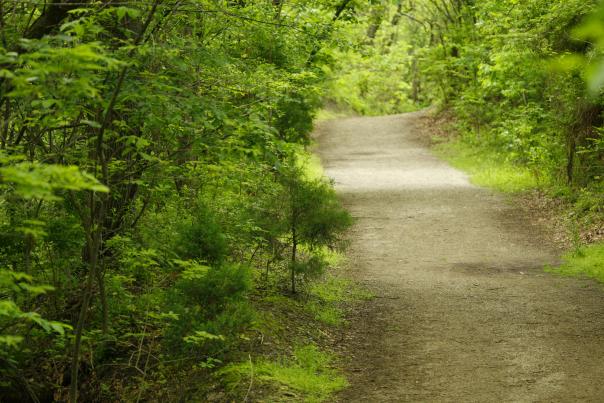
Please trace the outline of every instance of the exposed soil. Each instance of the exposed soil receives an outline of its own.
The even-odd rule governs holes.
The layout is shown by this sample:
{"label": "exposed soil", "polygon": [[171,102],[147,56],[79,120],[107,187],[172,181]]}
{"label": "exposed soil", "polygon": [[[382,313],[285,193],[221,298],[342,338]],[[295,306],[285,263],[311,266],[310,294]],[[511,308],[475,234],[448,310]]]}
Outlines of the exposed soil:
{"label": "exposed soil", "polygon": [[[548,229],[542,233],[549,242],[562,250],[574,250],[576,247],[604,241],[604,218],[601,213],[583,212],[578,212],[571,199],[560,196],[556,196],[544,190],[534,190],[514,195],[514,204],[524,210],[531,222]],[[443,141],[448,141],[460,135],[458,134],[455,115],[449,110],[438,111],[434,108],[416,116],[413,122],[415,132],[419,134],[418,139],[422,140],[425,145],[430,147]]]}
{"label": "exposed soil", "polygon": [[525,212],[498,195],[470,184],[466,175],[434,157],[420,138],[419,122],[422,112],[378,118],[354,118],[323,122],[317,130],[318,152],[344,203],[356,218],[349,255],[351,276],[371,290],[377,297],[362,306],[351,318],[351,325],[341,347],[350,359],[347,371],[351,386],[339,396],[342,402],[386,402],[397,401],[479,402],[604,401],[604,292],[601,286],[591,281],[559,277],[543,272],[543,265],[556,263],[559,252],[546,234],[548,230],[526,216]]}

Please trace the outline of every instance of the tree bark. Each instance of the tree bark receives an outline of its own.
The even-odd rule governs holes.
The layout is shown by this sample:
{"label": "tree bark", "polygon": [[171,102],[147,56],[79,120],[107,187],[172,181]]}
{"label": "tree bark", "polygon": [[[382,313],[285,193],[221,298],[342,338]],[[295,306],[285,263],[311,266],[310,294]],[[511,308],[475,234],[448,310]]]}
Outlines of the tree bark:
{"label": "tree bark", "polygon": [[297,243],[298,243],[296,230],[295,225],[292,229],[292,245],[291,268],[291,289],[293,294],[297,293],[296,292],[296,283],[295,274],[297,259]]}
{"label": "tree bark", "polygon": [[58,27],[62,21],[66,18],[71,10],[81,7],[81,3],[86,3],[88,0],[52,0],[52,2],[46,6],[45,10],[34,22],[27,30],[24,37],[30,39],[39,39],[48,34]]}

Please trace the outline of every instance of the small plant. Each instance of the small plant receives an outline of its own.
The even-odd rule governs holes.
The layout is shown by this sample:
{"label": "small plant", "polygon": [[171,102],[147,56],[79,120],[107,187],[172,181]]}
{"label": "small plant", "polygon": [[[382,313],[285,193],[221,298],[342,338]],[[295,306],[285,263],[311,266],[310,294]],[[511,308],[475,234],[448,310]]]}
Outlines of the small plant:
{"label": "small plant", "polygon": [[211,263],[217,263],[222,261],[228,253],[228,246],[227,241],[216,219],[206,205],[199,203],[192,221],[190,224],[182,229],[180,241],[178,246],[179,250],[179,256],[188,259],[199,259]]}
{"label": "small plant", "polygon": [[547,266],[546,271],[566,276],[585,276],[596,279],[600,282],[604,283],[604,243],[600,243],[580,248],[580,253],[572,252],[569,253],[564,256],[564,262],[561,266],[553,268]]}
{"label": "small plant", "polygon": [[352,223],[352,219],[350,215],[341,205],[330,182],[323,178],[311,180],[305,179],[300,169],[296,167],[285,167],[282,171],[280,176],[287,198],[287,211],[284,224],[291,244],[290,276],[292,293],[296,293],[296,276],[303,273],[309,274],[322,272],[322,265],[318,257],[312,257],[301,265],[299,261],[299,247],[304,244],[311,252],[323,246],[335,247],[343,241],[342,236]]}
{"label": "small plant", "polygon": [[306,308],[314,317],[317,321],[333,326],[337,326],[344,323],[344,312],[342,308],[342,304],[371,299],[373,295],[359,287],[351,281],[347,279],[328,274],[320,281],[315,282],[309,289],[309,297],[310,301]]}
{"label": "small plant", "polygon": [[286,398],[291,401],[316,402],[328,401],[333,394],[345,388],[348,384],[344,377],[339,374],[332,366],[333,357],[322,352],[315,345],[308,345],[295,349],[292,357],[286,358],[276,361],[268,361],[264,360],[254,363],[250,360],[242,363],[229,365],[222,369],[219,374],[231,392],[237,394],[255,382],[267,386],[271,386],[278,391],[273,394],[273,399]]}
{"label": "small plant", "polygon": [[166,346],[173,351],[188,355],[200,357],[221,351],[225,345],[236,342],[237,337],[252,322],[254,315],[253,311],[245,299],[246,295],[251,289],[251,270],[245,266],[229,264],[213,267],[206,266],[193,261],[178,261],[184,269],[169,296],[168,306],[176,315],[176,319],[166,328]]}

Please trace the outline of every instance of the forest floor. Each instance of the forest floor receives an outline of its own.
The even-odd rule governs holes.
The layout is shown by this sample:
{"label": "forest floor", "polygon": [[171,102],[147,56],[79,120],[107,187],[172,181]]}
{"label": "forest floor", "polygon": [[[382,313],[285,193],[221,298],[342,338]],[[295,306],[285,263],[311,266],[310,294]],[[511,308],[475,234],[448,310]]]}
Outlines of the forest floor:
{"label": "forest floor", "polygon": [[544,227],[504,196],[471,185],[466,175],[433,156],[426,144],[422,121],[425,111],[389,117],[340,119],[322,122],[317,129],[318,152],[344,203],[357,220],[351,235],[349,275],[370,290],[376,297],[355,309],[339,349],[347,359],[345,366],[350,385],[340,396],[342,402],[435,401],[441,402],[500,401],[528,402],[545,401],[601,401],[604,391],[604,290],[595,281],[556,276],[543,271],[544,265],[557,263],[560,252]]}

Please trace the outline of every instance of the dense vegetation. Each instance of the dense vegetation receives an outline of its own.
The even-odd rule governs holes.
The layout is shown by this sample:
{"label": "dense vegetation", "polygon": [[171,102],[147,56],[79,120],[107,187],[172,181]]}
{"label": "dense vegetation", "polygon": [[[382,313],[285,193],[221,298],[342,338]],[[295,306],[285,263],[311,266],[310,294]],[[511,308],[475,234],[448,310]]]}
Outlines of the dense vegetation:
{"label": "dense vegetation", "polygon": [[[487,1],[459,0],[401,0],[376,4],[364,17],[364,25],[351,26],[359,44],[354,52],[344,52],[356,67],[340,70],[332,100],[363,114],[406,111],[415,106],[437,105],[453,113],[465,143],[529,171],[538,187],[554,185],[585,199],[591,209],[603,208],[601,197],[604,151],[601,140],[603,101],[600,91],[602,80],[601,58],[602,16],[597,7],[598,1],[492,0]],[[349,87],[340,91],[344,80]]]}
{"label": "dense vegetation", "polygon": [[595,50],[575,27],[594,6],[595,2],[575,1],[556,2],[534,1],[524,2],[504,1],[469,4],[454,2],[428,17],[429,24],[438,28],[432,31],[434,45],[423,49],[430,66],[420,63],[422,86],[429,88],[428,101],[436,95],[442,102],[449,103],[464,126],[464,130],[475,142],[502,151],[508,159],[529,168],[542,183],[565,183],[579,187],[597,184],[601,171],[601,149],[599,145],[597,128],[601,125],[601,101],[599,97],[586,91],[583,70],[576,62],[578,55],[589,56]]}
{"label": "dense vegetation", "polygon": [[[166,399],[170,401],[193,399],[215,373],[232,385],[255,366],[242,347],[260,327],[259,311],[270,301],[289,307],[299,303],[321,322],[337,325],[342,319],[326,302],[346,298],[337,279],[323,285],[309,283],[326,271],[351,219],[338,203],[330,182],[317,174],[307,150],[315,116],[324,102],[337,112],[375,115],[408,111],[435,104],[453,114],[461,138],[446,151],[486,176],[495,163],[503,191],[542,188],[570,199],[581,213],[598,214],[603,211],[604,163],[602,75],[602,13],[595,0],[371,0],[304,0],[229,1],[225,0],[0,0],[0,397],[10,401],[93,401]],[[255,365],[260,378],[272,379],[295,390],[310,388],[310,399],[322,400],[346,382],[329,368],[330,357],[313,346],[289,346],[290,356],[277,362],[262,358]],[[296,297],[300,292],[317,297],[314,302]]]}
{"label": "dense vegetation", "polygon": [[212,369],[231,359],[257,321],[252,296],[255,292],[294,293],[326,269],[329,249],[339,246],[351,218],[340,206],[329,181],[309,171],[306,150],[318,106],[330,42],[352,7],[351,1],[258,2],[206,0],[87,1],[83,0],[0,1],[0,372],[0,401],[41,401],[184,400],[197,396]]}

